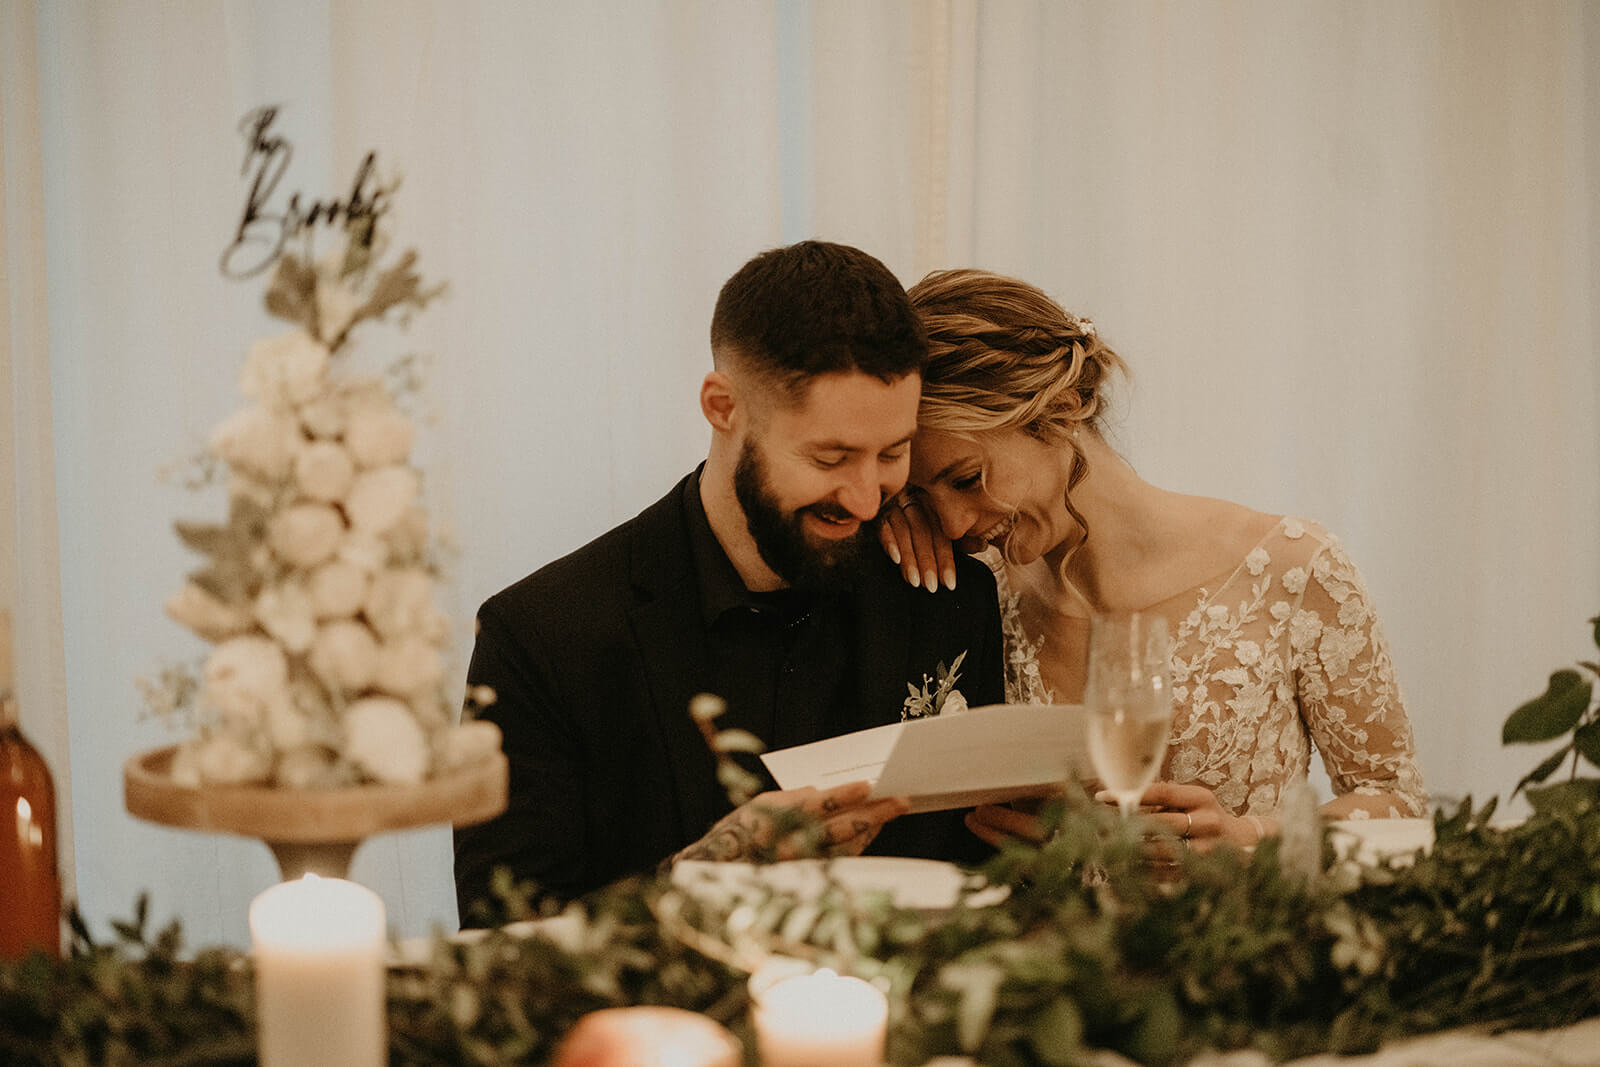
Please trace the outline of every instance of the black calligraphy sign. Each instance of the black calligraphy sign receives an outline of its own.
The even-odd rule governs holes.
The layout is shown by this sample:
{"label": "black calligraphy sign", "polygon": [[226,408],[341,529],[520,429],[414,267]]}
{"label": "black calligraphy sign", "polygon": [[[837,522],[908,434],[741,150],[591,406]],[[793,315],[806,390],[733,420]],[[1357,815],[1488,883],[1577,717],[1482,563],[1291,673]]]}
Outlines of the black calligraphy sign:
{"label": "black calligraphy sign", "polygon": [[300,191],[291,191],[280,208],[275,197],[293,156],[292,144],[272,129],[280,111],[276,106],[266,106],[250,111],[239,124],[246,147],[241,173],[251,179],[249,192],[234,239],[221,256],[221,270],[227,277],[246,278],[260,273],[276,261],[290,240],[320,226],[344,228],[358,248],[370,252],[380,217],[388,210],[392,187],[379,183],[376,173],[376,153],[369,151],[363,158],[344,199],[306,199]]}

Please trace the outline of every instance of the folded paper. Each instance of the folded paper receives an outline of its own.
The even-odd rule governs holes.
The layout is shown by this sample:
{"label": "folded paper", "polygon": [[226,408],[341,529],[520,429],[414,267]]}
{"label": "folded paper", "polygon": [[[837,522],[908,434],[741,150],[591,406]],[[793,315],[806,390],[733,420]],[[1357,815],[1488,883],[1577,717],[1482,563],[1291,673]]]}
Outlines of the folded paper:
{"label": "folded paper", "polygon": [[992,803],[1057,791],[1068,777],[1091,777],[1082,706],[1041,704],[981,706],[965,712],[891,724],[763,754],[762,759],[782,789],[829,788],[861,780],[874,782],[873,797],[908,797],[913,812],[933,811]]}

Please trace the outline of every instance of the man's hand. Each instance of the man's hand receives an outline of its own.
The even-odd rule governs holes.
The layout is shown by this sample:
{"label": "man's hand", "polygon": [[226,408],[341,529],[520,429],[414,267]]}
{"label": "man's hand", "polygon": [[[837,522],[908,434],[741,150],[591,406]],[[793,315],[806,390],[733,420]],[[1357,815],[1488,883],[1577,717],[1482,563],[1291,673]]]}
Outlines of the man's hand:
{"label": "man's hand", "polygon": [[824,790],[808,787],[797,790],[763,792],[730,813],[713,826],[704,837],[677,853],[672,860],[752,861],[761,862],[823,856],[859,856],[886,823],[910,810],[904,798],[869,800],[872,785],[864,781]]}
{"label": "man's hand", "polygon": [[1003,804],[980,805],[965,815],[965,825],[977,836],[996,848],[1002,848],[1013,841],[1037,846],[1045,844],[1050,838],[1050,832],[1039,813],[1049,798],[1059,794],[1059,790],[1052,790],[1050,794],[1034,797],[1022,797]]}

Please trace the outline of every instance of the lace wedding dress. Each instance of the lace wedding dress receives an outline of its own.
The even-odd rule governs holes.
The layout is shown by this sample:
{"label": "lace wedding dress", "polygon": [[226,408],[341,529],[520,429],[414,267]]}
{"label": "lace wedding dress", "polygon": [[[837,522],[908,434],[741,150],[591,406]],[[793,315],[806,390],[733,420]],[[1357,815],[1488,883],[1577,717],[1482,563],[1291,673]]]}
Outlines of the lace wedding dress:
{"label": "lace wedding dress", "polygon": [[[1208,786],[1225,809],[1235,814],[1267,814],[1277,808],[1283,788],[1308,771],[1312,746],[1318,749],[1336,794],[1390,795],[1397,815],[1425,815],[1426,801],[1411,732],[1382,631],[1362,579],[1336,538],[1311,521],[1284,517],[1227,576],[1177,595],[1149,609],[1166,615],[1173,638],[1174,721],[1162,779]],[[1085,623],[1030,605],[996,554],[990,558],[999,584],[1007,662],[1007,701],[1049,704],[1054,696],[1040,661],[1086,640]]]}

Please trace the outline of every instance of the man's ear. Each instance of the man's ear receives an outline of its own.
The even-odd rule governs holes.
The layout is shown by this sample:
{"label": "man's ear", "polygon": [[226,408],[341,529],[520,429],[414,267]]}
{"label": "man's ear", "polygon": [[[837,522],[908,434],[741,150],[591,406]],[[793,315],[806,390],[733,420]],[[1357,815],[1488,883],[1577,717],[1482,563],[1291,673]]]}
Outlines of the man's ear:
{"label": "man's ear", "polygon": [[703,380],[700,392],[700,403],[703,415],[714,430],[723,433],[733,433],[740,416],[740,404],[734,383],[724,372],[712,370]]}

